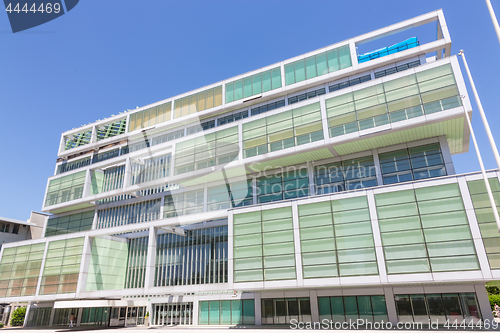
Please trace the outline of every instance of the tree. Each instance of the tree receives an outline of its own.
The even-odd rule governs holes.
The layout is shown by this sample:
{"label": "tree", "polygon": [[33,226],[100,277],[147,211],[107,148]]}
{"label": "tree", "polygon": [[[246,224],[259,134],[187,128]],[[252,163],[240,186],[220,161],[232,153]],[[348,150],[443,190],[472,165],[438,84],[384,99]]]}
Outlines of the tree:
{"label": "tree", "polygon": [[10,324],[12,326],[23,326],[26,313],[26,307],[20,307],[18,308],[12,312]]}

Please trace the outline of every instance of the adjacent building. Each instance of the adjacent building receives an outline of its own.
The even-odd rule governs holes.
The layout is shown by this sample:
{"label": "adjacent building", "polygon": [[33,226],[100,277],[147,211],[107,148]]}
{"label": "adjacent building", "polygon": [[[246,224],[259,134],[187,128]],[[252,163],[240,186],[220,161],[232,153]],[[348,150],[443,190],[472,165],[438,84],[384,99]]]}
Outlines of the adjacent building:
{"label": "adjacent building", "polygon": [[[28,302],[27,326],[67,325],[70,314],[76,315],[78,325],[268,325],[328,321],[338,323],[361,319],[372,322],[416,322],[493,319],[484,283],[500,278],[500,239],[480,172],[456,175],[451,155],[468,152],[470,134],[464,116],[473,112],[457,58],[451,54],[451,40],[443,13],[438,10],[162,101],[62,133],[54,176],[49,177],[42,211],[51,214],[44,223],[43,238],[3,245],[0,260],[0,302]],[[412,35],[423,25],[437,27],[432,40]],[[496,197],[500,201],[499,171],[487,172]],[[376,42],[376,51],[359,51]]]}

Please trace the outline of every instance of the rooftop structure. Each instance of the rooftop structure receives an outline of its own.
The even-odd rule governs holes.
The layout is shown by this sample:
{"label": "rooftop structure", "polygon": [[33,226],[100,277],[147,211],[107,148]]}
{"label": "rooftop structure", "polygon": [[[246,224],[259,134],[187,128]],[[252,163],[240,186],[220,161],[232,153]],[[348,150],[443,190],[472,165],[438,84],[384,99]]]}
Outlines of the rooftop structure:
{"label": "rooftop structure", "polygon": [[[52,215],[45,220],[44,238],[5,245],[0,255],[0,299],[4,302],[30,302],[26,326],[66,325],[71,312],[77,317],[77,325],[127,326],[138,325],[249,325],[290,324],[293,320],[318,322],[325,319],[340,322],[354,320],[399,322],[437,320],[492,320],[484,282],[500,278],[500,255],[499,238],[480,173],[456,175],[451,155],[468,152],[470,134],[464,115],[473,112],[457,58],[450,54],[451,41],[442,11],[438,10],[153,104],[65,132],[61,137],[55,172],[48,180],[42,211]],[[414,36],[419,27],[431,24],[437,29],[432,41]],[[487,173],[496,194],[500,193],[498,169]],[[365,44],[378,43],[374,51],[360,53]]]}

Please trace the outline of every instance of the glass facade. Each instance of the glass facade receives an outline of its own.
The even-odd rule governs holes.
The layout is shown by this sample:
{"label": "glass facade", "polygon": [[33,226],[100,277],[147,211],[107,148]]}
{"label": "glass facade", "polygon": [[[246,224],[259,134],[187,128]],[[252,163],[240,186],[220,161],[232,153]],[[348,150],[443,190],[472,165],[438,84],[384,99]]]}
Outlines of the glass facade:
{"label": "glass facade", "polygon": [[45,248],[45,243],[34,244],[8,248],[4,249],[0,264],[0,297],[26,296],[31,295],[35,295],[37,285],[40,274],[40,270]]}
{"label": "glass facade", "polygon": [[213,166],[226,164],[238,158],[239,147],[238,144],[238,127],[235,126],[227,129],[208,134],[176,144],[175,159],[175,174],[180,174]]}
{"label": "glass facade", "polygon": [[129,132],[131,132],[137,129],[145,128],[171,120],[171,101],[139,112],[134,113],[130,115]]}
{"label": "glass facade", "polygon": [[127,259],[128,257],[128,245],[126,239],[115,237],[110,238],[102,237],[96,237],[92,239],[92,244],[90,260],[87,277],[87,282],[85,288],[86,291],[108,290],[119,289],[123,289],[125,284],[126,275],[130,269]]}
{"label": "glass facade", "polygon": [[289,324],[291,320],[295,320],[297,322],[311,322],[311,306],[309,298],[267,298],[261,300],[262,322],[263,325],[274,324]]}
{"label": "glass facade", "polygon": [[352,65],[349,44],[341,47],[325,52],[313,56],[285,65],[285,77],[286,85],[288,85],[310,79],[346,68],[351,67]]}
{"label": "glass facade", "polygon": [[295,169],[295,170],[273,175],[270,175],[257,178],[257,183],[256,194],[258,203],[262,203],[285,200],[295,198],[303,197],[309,195],[309,184],[308,171],[306,167]]}
{"label": "glass facade", "polygon": [[455,79],[450,64],[438,67],[362,89],[326,100],[326,106],[330,132],[330,136],[334,137],[412,118],[454,108],[462,105]]}
{"label": "glass facade", "polygon": [[320,102],[308,105],[243,124],[243,146],[245,158],[276,151],[324,139],[323,134],[320,107]]}
{"label": "glass facade", "polygon": [[83,248],[84,237],[79,237],[65,240],[53,241],[49,242],[41,283],[40,294],[44,295],[49,294],[58,294],[75,292],[77,285]]}
{"label": "glass facade", "polygon": [[97,229],[107,228],[130,224],[152,221],[160,219],[160,206],[161,200],[159,199],[147,201],[107,209],[103,209],[98,211]]}
{"label": "glass facade", "polygon": [[32,327],[49,326],[50,321],[50,317],[52,309],[51,307],[47,307],[45,308],[30,308],[27,321],[26,322],[26,327]]}
{"label": "glass facade", "polygon": [[56,326],[69,326],[70,322],[70,317],[72,314],[77,318],[78,318],[79,310],[81,309],[75,308],[70,308],[62,309],[56,308],[58,309],[54,309],[54,314],[53,325]]}
{"label": "glass facade", "polygon": [[367,200],[365,196],[302,205],[298,206],[299,214],[300,240],[301,247],[303,275],[305,279],[314,278],[345,276],[374,275],[378,274],[374,243]]}
{"label": "glass facade", "polygon": [[182,236],[170,233],[157,235],[157,241],[155,275],[155,286],[160,287],[169,286],[217,283],[226,283],[228,278],[227,254],[228,250],[227,238],[228,234],[228,225],[224,226],[201,229],[186,230],[186,236]]}
{"label": "glass facade", "polygon": [[314,167],[315,190],[317,195],[320,194],[332,193],[363,188],[368,187],[377,186],[376,174],[374,162],[372,156],[368,156],[356,159],[342,161],[324,165],[319,165]]}
{"label": "glass facade", "polygon": [[213,211],[245,206],[253,204],[253,198],[252,181],[244,181],[234,182],[232,181],[228,184],[208,187],[207,194],[207,211]]}
{"label": "glass facade", "polygon": [[91,230],[95,213],[95,211],[87,212],[58,217],[48,218],[45,233],[45,237],[63,234],[73,233],[75,232]]}
{"label": "glass facade", "polygon": [[395,302],[399,322],[421,322],[425,324],[429,322],[437,322],[442,326],[448,319],[451,326],[456,319],[459,325],[465,319],[468,325],[472,320],[475,323],[482,319],[475,293],[455,293],[453,294],[426,294],[404,295],[395,295]]}
{"label": "glass facade", "polygon": [[144,284],[146,268],[146,263],[149,237],[139,237],[137,238],[130,238],[127,240],[128,244],[128,251],[127,268],[125,280],[125,288],[143,288]]}
{"label": "glass facade", "polygon": [[65,150],[66,150],[84,145],[90,143],[92,135],[92,129],[90,129],[83,132],[71,135],[66,136],[65,139]]}
{"label": "glass facade", "polygon": [[347,322],[351,321],[356,322],[358,319],[362,319],[368,322],[373,322],[388,321],[387,310],[385,298],[383,295],[374,295],[372,296],[344,296],[322,297],[318,297],[318,304],[320,321],[325,320],[336,322]]}
{"label": "glass facade", "polygon": [[125,165],[120,165],[122,166],[113,167],[103,170],[105,171],[97,170],[93,170],[91,180],[91,187],[90,194],[97,194],[121,188],[123,187],[123,183],[125,172]]}
{"label": "glass facade", "polygon": [[292,279],[296,279],[293,228],[291,207],[287,207],[234,215],[233,221],[234,282],[264,281]]}
{"label": "glass facade", "polygon": [[82,171],[50,180],[46,194],[45,207],[69,201],[78,199],[82,197],[84,184],[85,180],[86,171]]}
{"label": "glass facade", "polygon": [[444,176],[447,174],[439,143],[411,148],[384,153],[379,155],[384,184],[389,184],[435,177]]}
{"label": "glass facade", "polygon": [[[491,269],[500,269],[500,238],[490,202],[488,197],[484,180],[471,181],[467,182],[474,209],[481,233],[489,262]],[[500,186],[498,178],[489,178],[490,185],[495,201],[496,207],[500,212]]]}
{"label": "glass facade", "polygon": [[199,316],[198,320],[200,325],[255,325],[255,310],[253,298],[248,300],[229,300],[199,301]]}
{"label": "glass facade", "polygon": [[165,197],[164,206],[164,218],[193,214],[199,213],[203,212],[204,200],[204,189],[198,189],[200,190],[187,191],[180,193],[176,193],[169,195]]}
{"label": "glass facade", "polygon": [[170,154],[166,154],[164,155],[155,157],[144,160],[139,159],[131,161],[131,167],[132,171],[131,180],[131,185],[139,184],[142,183],[162,178],[169,176],[170,168]]}
{"label": "glass facade", "polygon": [[458,184],[449,184],[412,190],[398,191],[375,195],[379,223],[388,274],[395,274],[475,270],[479,270],[479,265],[467,217]]}
{"label": "glass facade", "polygon": [[153,311],[152,316],[152,325],[164,326],[167,325],[191,325],[193,322],[193,302],[184,302],[182,303],[160,303],[152,304]]}
{"label": "glass facade", "polygon": [[194,94],[175,100],[174,107],[174,118],[178,118],[218,106],[222,105],[222,85],[217,87],[213,88]]}
{"label": "glass facade", "polygon": [[228,103],[276,89],[282,87],[281,76],[281,69],[278,67],[271,70],[266,71],[238,80],[230,82],[225,84],[226,91],[225,96],[226,103]]}
{"label": "glass facade", "polygon": [[83,308],[82,311],[81,326],[108,326],[109,322],[109,318],[110,310],[108,307],[102,307],[98,308]]}
{"label": "glass facade", "polygon": [[104,125],[100,125],[96,127],[96,136],[98,141],[119,135],[124,134],[126,129],[126,118]]}

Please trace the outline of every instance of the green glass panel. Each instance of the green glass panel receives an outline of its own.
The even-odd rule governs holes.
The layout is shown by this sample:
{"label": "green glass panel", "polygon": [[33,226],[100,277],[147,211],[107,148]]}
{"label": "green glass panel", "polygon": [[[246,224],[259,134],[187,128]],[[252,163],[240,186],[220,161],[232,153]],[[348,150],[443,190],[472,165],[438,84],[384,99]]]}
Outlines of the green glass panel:
{"label": "green glass panel", "polygon": [[426,249],[424,244],[411,244],[413,245],[390,246],[384,246],[384,252],[386,260],[402,259],[421,258],[427,257]]}
{"label": "green glass panel", "polygon": [[345,316],[344,301],[343,297],[330,297],[330,305],[331,309],[332,317],[333,320],[339,322],[337,321],[344,322],[345,320]]}
{"label": "green glass panel", "polygon": [[483,242],[487,253],[493,253],[500,252],[500,238],[489,238],[487,239],[483,239]]}
{"label": "green glass panel", "polygon": [[417,73],[417,80],[420,82],[426,81],[434,78],[446,75],[453,73],[450,63],[445,65],[441,66]]}
{"label": "green glass panel", "polygon": [[418,212],[416,203],[405,203],[391,206],[387,206],[377,207],[378,217],[380,219],[387,219],[407,216],[418,215]]}
{"label": "green glass panel", "polygon": [[339,263],[357,262],[368,261],[375,261],[376,259],[375,252],[375,248],[364,248],[362,249],[342,250],[338,250],[337,252]]}
{"label": "green glass panel", "polygon": [[224,301],[220,301],[220,324],[227,325],[231,324],[231,302],[233,301],[226,300],[222,300]]}
{"label": "green glass panel", "polygon": [[480,270],[479,265],[475,255],[473,256],[447,257],[437,258],[430,258],[430,261],[433,272],[448,271],[474,270]]}
{"label": "green glass panel", "polygon": [[273,220],[265,222],[262,223],[262,229],[264,233],[266,232],[282,230],[291,229],[293,228],[293,223],[291,218],[287,218],[289,219],[277,220]]}
{"label": "green glass panel", "polygon": [[238,247],[245,246],[261,244],[262,242],[262,235],[260,234],[252,234],[248,235],[242,235],[233,237],[234,247]]}
{"label": "green glass panel", "polygon": [[316,65],[315,56],[313,56],[306,59],[305,58],[306,66],[306,71],[307,79],[309,79],[313,78],[317,76]]}
{"label": "green glass panel", "polygon": [[292,267],[288,268],[282,268],[264,269],[264,276],[265,280],[277,280],[294,279],[296,278],[295,269],[295,267]]}
{"label": "green glass panel", "polygon": [[312,240],[302,240],[301,243],[301,248],[303,253],[305,252],[309,252],[328,251],[335,250],[335,243],[333,239],[314,239]]}
{"label": "green glass panel", "polygon": [[268,244],[267,244],[263,246],[263,250],[264,256],[288,254],[294,253],[294,245],[293,241],[288,243]]}
{"label": "green glass panel", "polygon": [[233,232],[235,236],[240,235],[246,235],[254,233],[260,233],[262,232],[261,227],[262,224],[259,222],[255,223],[242,224],[234,225],[233,230]]}
{"label": "green glass panel", "polygon": [[255,306],[254,301],[255,300],[252,299],[248,300],[244,300],[242,301],[243,305],[243,323],[245,324],[249,324],[254,325],[255,323]]}
{"label": "green glass panel", "polygon": [[413,85],[417,83],[415,74],[411,74],[413,75],[404,76],[404,77],[385,82],[384,83],[384,89],[386,92],[408,86]]}
{"label": "green glass panel", "polygon": [[304,60],[301,60],[294,63],[295,65],[295,78],[296,82],[300,82],[305,80],[306,76],[305,75],[305,65]]}
{"label": "green glass panel", "polygon": [[281,208],[265,210],[262,211],[262,220],[265,221],[277,219],[291,218],[292,214],[291,207],[284,207],[286,208]]}
{"label": "green glass panel", "polygon": [[472,240],[467,240],[465,241],[442,242],[440,243],[431,243],[427,244],[428,253],[430,257],[456,256],[457,255],[475,255],[475,250],[474,245]]}
{"label": "green glass panel", "polygon": [[336,256],[335,251],[328,251],[326,252],[318,252],[306,253],[302,253],[302,263],[304,266],[313,265],[336,264]]}
{"label": "green glass panel", "polygon": [[328,73],[328,69],[327,58],[326,53],[322,53],[318,55],[316,55],[316,60],[317,72],[318,76],[320,76]]}
{"label": "green glass panel", "polygon": [[369,210],[367,209],[361,209],[357,208],[359,209],[354,209],[349,211],[335,212],[333,214],[334,223],[337,224],[343,223],[347,223],[363,221],[369,221],[370,219]]}
{"label": "green glass panel", "polygon": [[255,212],[251,212],[242,214],[235,214],[233,217],[233,223],[234,225],[239,224],[243,224],[255,222],[260,222],[261,220],[261,214],[260,210]]}
{"label": "green glass panel", "polygon": [[[483,193],[486,193],[486,187],[484,183],[484,180],[480,179],[482,180],[470,181],[467,182],[469,189],[471,195]],[[500,190],[500,184],[498,178],[494,177],[495,178],[489,178],[489,180],[490,186],[493,192],[499,192]]]}
{"label": "green glass panel", "polygon": [[372,222],[368,221],[366,222],[362,222],[343,224],[335,225],[335,235],[338,237],[355,235],[364,234],[372,234],[371,223]]}
{"label": "green glass panel", "polygon": [[453,212],[441,213],[436,214],[426,215],[422,215],[421,218],[422,226],[425,228],[429,228],[446,226],[450,226],[468,224],[467,217],[465,211],[457,211]]}
{"label": "green glass panel", "polygon": [[470,230],[468,224],[463,226],[459,226],[438,228],[428,229],[424,229],[424,233],[426,242],[437,242],[444,241],[461,240],[470,239],[472,238]]}
{"label": "green glass panel", "polygon": [[485,223],[479,224],[480,231],[483,238],[498,237],[498,229],[495,221],[490,223]]}
{"label": "green glass panel", "polygon": [[327,56],[328,62],[329,72],[333,72],[339,70],[340,68],[339,57],[338,53],[338,49],[335,49],[327,52]]}
{"label": "green glass panel", "polygon": [[[272,89],[276,89],[281,87],[282,86],[281,81],[281,70],[279,67],[272,70]],[[254,93],[255,95],[255,92]]]}
{"label": "green glass panel", "polygon": [[324,226],[309,228],[304,228],[300,229],[300,236],[301,240],[319,239],[326,238],[333,238],[334,236],[333,230],[333,226],[329,225],[330,226]]}
{"label": "green glass panel", "polygon": [[262,246],[260,245],[253,245],[255,246],[250,246],[244,247],[234,248],[234,258],[241,258],[258,257],[262,256]]}
{"label": "green glass panel", "polygon": [[401,231],[388,233],[384,233],[381,235],[383,246],[397,245],[413,244],[420,243],[424,243],[423,233],[421,229],[415,229],[417,230]]}
{"label": "green glass panel", "polygon": [[325,319],[330,320],[331,318],[330,299],[329,297],[318,297],[318,309],[319,313],[320,321]]}
{"label": "green glass panel", "polygon": [[377,207],[390,205],[394,205],[404,203],[415,202],[415,195],[413,190],[406,190],[402,191],[397,191],[379,194],[375,194],[375,199]]}
{"label": "green glass panel", "polygon": [[343,249],[350,249],[368,247],[373,247],[374,245],[372,234],[371,234],[366,235],[352,236],[346,237],[336,238],[336,242],[338,250]]}
{"label": "green glass panel", "polygon": [[304,228],[317,226],[328,225],[332,225],[333,223],[332,215],[331,213],[327,213],[327,214],[316,215],[304,216],[299,218],[299,222],[300,228]]}
{"label": "green glass panel", "polygon": [[286,85],[289,85],[295,83],[295,72],[294,65],[293,63],[291,64],[285,65],[285,79]]}
{"label": "green glass panel", "polygon": [[209,301],[209,324],[213,325],[215,324],[216,325],[220,324],[220,301]]}
{"label": "green glass panel", "polygon": [[464,210],[464,206],[461,197],[453,197],[455,198],[435,199],[430,201],[418,202],[418,207],[421,215],[426,214],[431,214],[443,212],[455,211],[460,210]]}
{"label": "green glass panel", "polygon": [[419,188],[415,190],[417,201],[422,201],[454,197],[461,197],[460,190],[458,184],[446,184],[448,185],[433,186],[431,187]]}
{"label": "green glass panel", "polygon": [[262,269],[262,257],[254,257],[256,258],[240,259],[234,259],[234,270],[245,270],[258,269]]}
{"label": "green glass panel", "polygon": [[262,92],[266,92],[272,90],[272,80],[270,71],[269,71],[262,73]]}
{"label": "green glass panel", "polygon": [[407,217],[379,220],[380,232],[386,232],[404,230],[417,229],[421,228],[420,220],[418,216],[407,216]]}
{"label": "green glass panel", "polygon": [[285,230],[287,231],[268,232],[263,234],[263,243],[266,244],[272,243],[287,242],[293,242],[293,230]]}
{"label": "green glass panel", "polygon": [[349,45],[348,45],[338,48],[340,64],[341,69],[347,68],[351,66],[352,65],[351,61],[350,50]]}
{"label": "green glass panel", "polygon": [[292,254],[290,255],[272,256],[268,256],[264,257],[264,268],[268,268],[287,267],[295,267],[295,256],[296,255]]}
{"label": "green glass panel", "polygon": [[245,282],[258,281],[262,281],[263,279],[263,273],[262,269],[260,270],[236,271],[234,273],[234,282]]}
{"label": "green glass panel", "polygon": [[331,265],[308,266],[304,266],[303,268],[303,272],[304,278],[317,278],[334,277],[338,276],[338,272],[337,265],[333,264],[329,264]]}
{"label": "green glass panel", "polygon": [[351,198],[336,200],[331,201],[332,207],[334,212],[364,208],[368,207],[368,204],[366,196],[361,196],[359,197]]}
{"label": "green glass panel", "polygon": [[417,273],[424,273],[430,271],[428,260],[425,258],[421,259],[398,260],[390,261],[386,261],[386,265],[388,274],[394,274]]}
{"label": "green glass panel", "polygon": [[231,324],[242,324],[243,322],[242,304],[242,300],[234,300],[232,301],[231,302]]}
{"label": "green glass panel", "polygon": [[[481,194],[477,194],[471,195],[471,196],[473,203],[474,208],[478,209],[479,208],[491,208],[491,204],[489,200],[489,197],[487,193],[483,193]],[[492,192],[493,196],[496,206],[500,205],[500,193],[498,192]]]}

